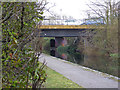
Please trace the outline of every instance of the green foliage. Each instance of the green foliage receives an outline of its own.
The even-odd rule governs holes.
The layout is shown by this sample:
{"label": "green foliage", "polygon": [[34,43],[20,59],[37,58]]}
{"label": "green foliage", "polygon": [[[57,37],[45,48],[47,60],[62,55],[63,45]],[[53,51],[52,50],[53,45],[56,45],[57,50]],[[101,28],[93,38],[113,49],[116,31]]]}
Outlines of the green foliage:
{"label": "green foliage", "polygon": [[116,54],[110,54],[111,57],[115,57],[118,58],[118,53],[114,53]]}
{"label": "green foliage", "polygon": [[48,37],[50,38],[46,37],[44,37],[44,41],[43,39],[44,42],[42,42],[43,46],[43,52],[47,54],[50,54],[50,39],[55,39],[53,38]]}
{"label": "green foliage", "polygon": [[68,49],[68,46],[60,46],[57,48],[57,52],[61,53],[59,54],[66,53],[67,53]]}
{"label": "green foliage", "polygon": [[32,2],[25,2],[27,3],[19,2],[12,2],[10,3],[6,2],[2,4],[3,10],[2,29],[2,43],[3,41],[2,48],[2,76],[3,74],[2,83],[3,88],[9,88],[13,87],[18,88],[29,88],[27,87],[34,88],[41,87],[42,83],[45,82],[46,77],[45,72],[43,69],[43,64],[40,68],[39,65],[39,61],[38,61],[40,53],[32,49],[30,45],[27,46],[26,44],[27,44],[35,38],[35,35],[36,29],[35,29],[37,21],[40,21],[41,19],[37,17],[41,16],[37,9],[41,8],[36,3]]}

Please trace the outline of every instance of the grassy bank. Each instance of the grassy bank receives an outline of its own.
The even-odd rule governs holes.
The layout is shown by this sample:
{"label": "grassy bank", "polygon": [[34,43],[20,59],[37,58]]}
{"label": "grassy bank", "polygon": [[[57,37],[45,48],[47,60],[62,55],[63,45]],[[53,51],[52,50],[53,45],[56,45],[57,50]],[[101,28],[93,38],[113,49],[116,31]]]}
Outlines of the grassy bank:
{"label": "grassy bank", "polygon": [[44,84],[45,88],[82,88],[82,87],[68,79],[62,75],[51,69],[47,67],[46,69],[47,75],[48,76],[46,82]]}

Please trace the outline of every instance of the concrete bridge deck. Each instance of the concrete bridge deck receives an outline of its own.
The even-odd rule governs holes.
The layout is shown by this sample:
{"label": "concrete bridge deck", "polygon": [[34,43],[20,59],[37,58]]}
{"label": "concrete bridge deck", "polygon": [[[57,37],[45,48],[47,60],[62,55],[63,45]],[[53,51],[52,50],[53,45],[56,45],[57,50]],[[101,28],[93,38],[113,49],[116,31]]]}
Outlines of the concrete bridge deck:
{"label": "concrete bridge deck", "polygon": [[40,36],[43,37],[72,37],[87,36],[91,36],[95,33],[92,33],[92,31],[98,28],[100,29],[104,27],[100,26],[99,27],[95,25],[43,25],[39,26],[39,24],[37,28],[41,30],[41,32]]}

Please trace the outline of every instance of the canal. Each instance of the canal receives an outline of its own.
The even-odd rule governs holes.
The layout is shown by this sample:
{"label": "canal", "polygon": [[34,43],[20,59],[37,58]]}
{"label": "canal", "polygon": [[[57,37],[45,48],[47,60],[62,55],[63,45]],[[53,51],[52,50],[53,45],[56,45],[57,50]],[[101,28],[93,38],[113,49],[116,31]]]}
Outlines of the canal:
{"label": "canal", "polygon": [[[74,43],[74,38],[67,38],[67,42],[69,43],[64,44],[66,43],[59,45],[61,46],[56,47],[55,44],[53,44],[52,48],[50,44],[50,40],[55,38],[51,38],[49,39],[47,38],[45,39],[46,43],[44,45],[44,51],[45,51],[44,53],[48,54],[55,57],[66,60],[67,61],[71,61],[69,62],[75,63],[79,65],[85,66],[90,68],[96,70],[107,73],[113,75],[118,76],[118,69],[119,65],[118,67],[117,63],[118,65],[117,58],[112,60],[113,59],[108,59],[107,55],[106,57],[106,52],[104,50],[100,50],[92,48],[88,48],[86,49],[90,52],[86,54],[85,52],[84,54],[84,48],[85,48],[84,46],[80,46],[79,44],[80,43],[81,44],[79,40],[78,41],[79,43]],[[53,41],[51,41],[52,43],[56,43]],[[83,47],[83,51],[82,49]]]}
{"label": "canal", "polygon": [[[62,47],[64,46],[59,46],[56,51],[57,56],[56,57],[63,59],[67,61],[74,62],[72,63],[80,64],[80,65],[84,64],[84,56],[80,51],[76,51],[75,46],[74,48],[69,46],[66,46]],[[71,48],[72,48],[72,49],[71,50]]]}

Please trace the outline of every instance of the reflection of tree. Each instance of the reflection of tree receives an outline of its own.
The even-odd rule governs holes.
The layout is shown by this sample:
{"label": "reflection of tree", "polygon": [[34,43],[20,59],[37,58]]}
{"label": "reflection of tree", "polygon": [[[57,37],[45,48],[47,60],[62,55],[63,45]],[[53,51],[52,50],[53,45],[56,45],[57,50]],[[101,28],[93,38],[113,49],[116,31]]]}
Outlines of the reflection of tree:
{"label": "reflection of tree", "polygon": [[72,44],[72,45],[69,46],[67,52],[68,50],[69,57],[71,58],[72,62],[74,62],[78,64],[81,64],[82,63],[84,59],[84,55],[81,53],[83,52],[77,51],[77,45]]}

